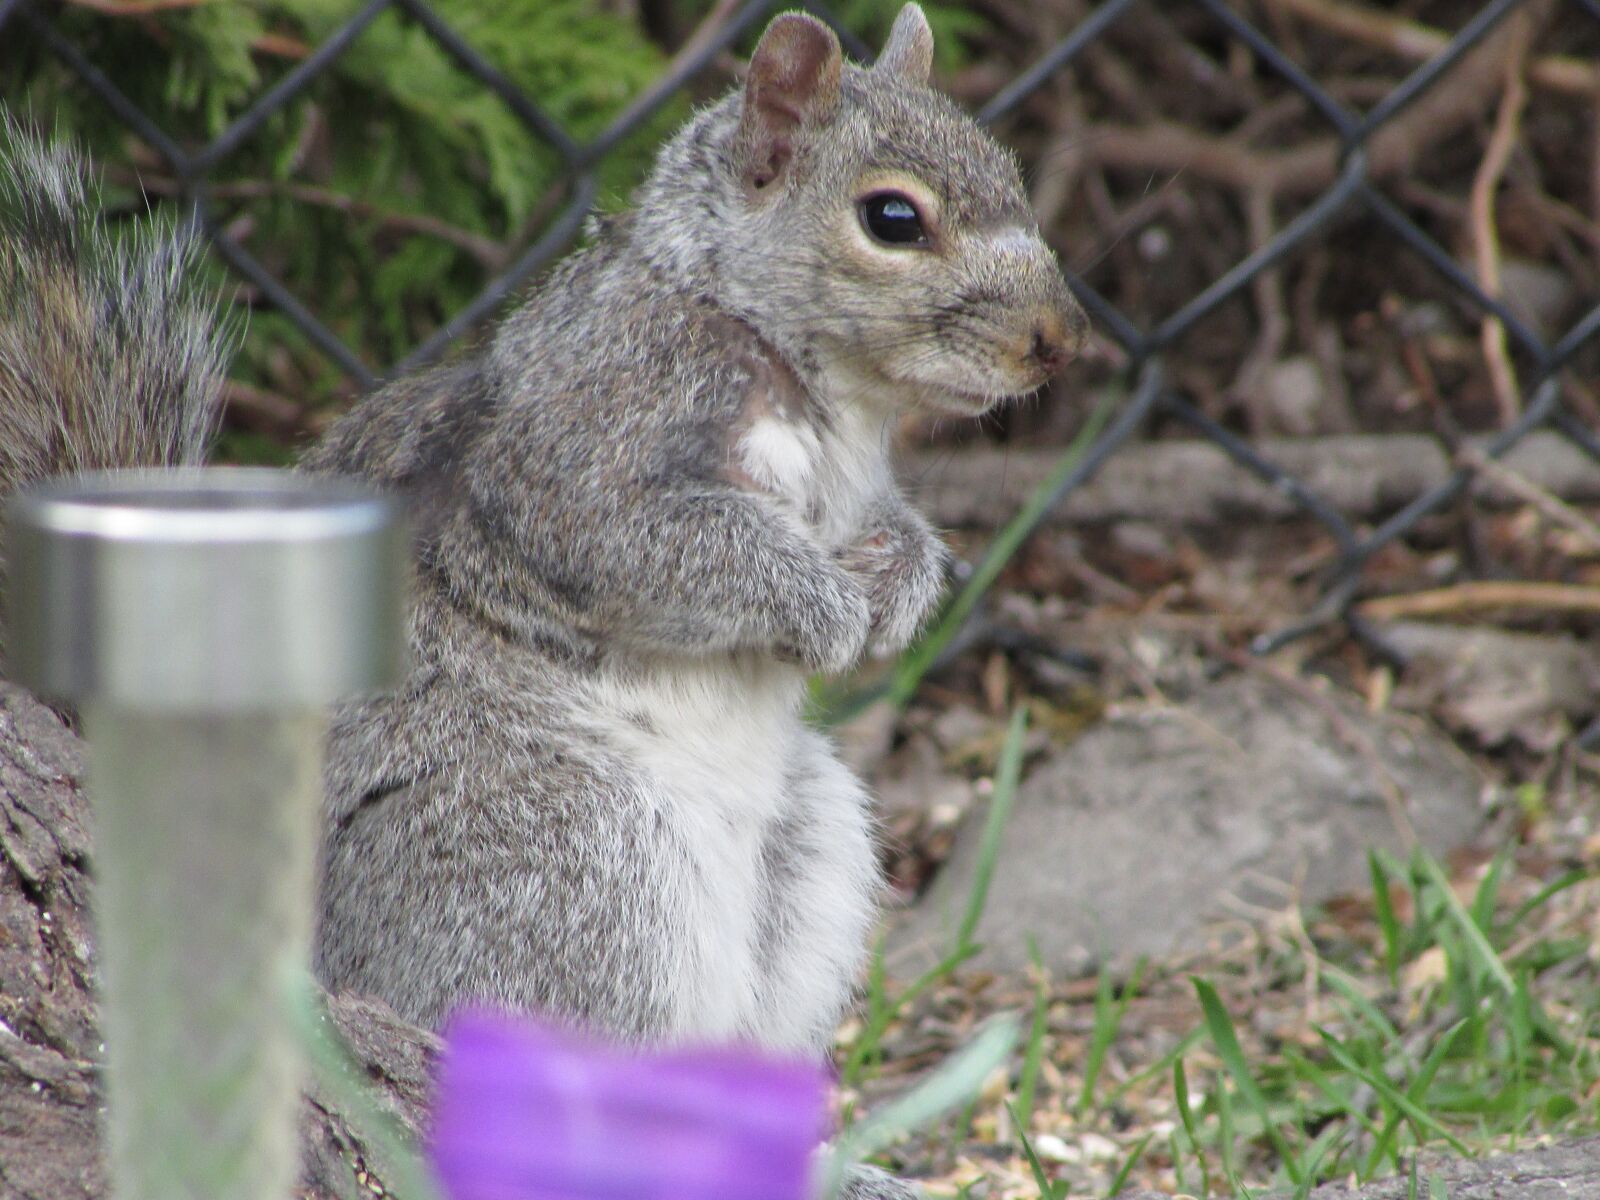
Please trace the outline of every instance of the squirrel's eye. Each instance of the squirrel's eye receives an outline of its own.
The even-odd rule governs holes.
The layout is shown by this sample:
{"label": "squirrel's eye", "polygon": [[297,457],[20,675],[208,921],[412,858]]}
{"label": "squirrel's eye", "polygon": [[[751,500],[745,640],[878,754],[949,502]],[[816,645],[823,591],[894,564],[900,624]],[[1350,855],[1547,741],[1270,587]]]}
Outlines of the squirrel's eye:
{"label": "squirrel's eye", "polygon": [[929,240],[920,215],[913,202],[901,193],[887,192],[868,196],[859,203],[859,210],[864,227],[875,240],[888,246],[926,246]]}

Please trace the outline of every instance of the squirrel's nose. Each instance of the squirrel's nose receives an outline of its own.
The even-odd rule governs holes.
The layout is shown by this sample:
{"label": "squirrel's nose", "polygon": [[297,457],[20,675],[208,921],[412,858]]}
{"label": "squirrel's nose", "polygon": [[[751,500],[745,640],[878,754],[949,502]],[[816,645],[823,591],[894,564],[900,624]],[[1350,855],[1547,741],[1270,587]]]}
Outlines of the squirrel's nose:
{"label": "squirrel's nose", "polygon": [[1053,375],[1063,367],[1069,358],[1069,352],[1063,340],[1053,332],[1047,332],[1041,324],[1034,327],[1029,357],[1048,374]]}
{"label": "squirrel's nose", "polygon": [[1034,322],[1034,341],[1027,351],[1027,357],[1031,358],[1045,374],[1054,374],[1067,364],[1083,345],[1083,332],[1075,326],[1070,326],[1058,318],[1050,317]]}
{"label": "squirrel's nose", "polygon": [[1039,318],[1034,323],[1028,358],[1048,375],[1055,375],[1081,348],[1085,332],[1081,311],[1075,307],[1065,315],[1050,313]]}

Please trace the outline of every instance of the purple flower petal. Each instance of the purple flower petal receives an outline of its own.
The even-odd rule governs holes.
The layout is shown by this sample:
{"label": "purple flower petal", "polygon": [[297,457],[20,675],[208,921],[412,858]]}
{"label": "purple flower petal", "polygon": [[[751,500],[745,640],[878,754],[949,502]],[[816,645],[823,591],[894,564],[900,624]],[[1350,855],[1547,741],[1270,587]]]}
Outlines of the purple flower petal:
{"label": "purple flower petal", "polygon": [[431,1155],[449,1200],[809,1200],[811,1161],[826,1129],[826,1076],[819,1065],[775,1061],[737,1050],[688,1050],[649,1054],[616,1049],[504,1015],[479,1012],[458,1015],[447,1029],[433,1116]]}

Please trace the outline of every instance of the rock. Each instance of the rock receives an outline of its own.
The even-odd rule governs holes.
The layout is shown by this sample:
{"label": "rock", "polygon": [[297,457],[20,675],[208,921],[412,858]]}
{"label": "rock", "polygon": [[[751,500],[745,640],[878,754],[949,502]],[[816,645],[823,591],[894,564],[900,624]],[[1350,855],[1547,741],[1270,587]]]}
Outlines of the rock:
{"label": "rock", "polygon": [[1322,369],[1314,359],[1301,355],[1283,359],[1271,364],[1263,374],[1260,386],[1265,415],[1269,418],[1275,431],[1294,436],[1307,436],[1326,431],[1327,390],[1324,384]]}
{"label": "rock", "polygon": [[[1030,934],[1052,971],[1074,973],[1196,947],[1216,921],[1230,916],[1230,899],[1281,907],[1290,883],[1309,904],[1366,885],[1368,846],[1404,852],[1374,764],[1393,782],[1421,844],[1438,854],[1467,842],[1480,827],[1483,780],[1471,762],[1445,740],[1397,715],[1370,715],[1353,699],[1329,694],[1339,722],[1318,705],[1258,675],[1242,675],[1206,685],[1183,704],[1114,716],[1087,732],[1022,783],[1006,830],[977,938],[985,947],[976,962],[989,970],[1017,970],[1027,963]],[[930,965],[947,950],[975,876],[985,805],[963,821],[950,859],[923,900],[900,916],[890,933],[888,966],[906,977]]]}
{"label": "rock", "polygon": [[1130,520],[1115,523],[1108,530],[1109,542],[1119,553],[1156,560],[1170,560],[1175,554],[1173,531],[1169,527],[1150,522]]}
{"label": "rock", "polygon": [[1600,654],[1577,638],[1509,632],[1490,627],[1401,622],[1381,628],[1382,636],[1409,661],[1396,694],[1396,704],[1434,711],[1446,725],[1491,749],[1514,740],[1533,750],[1552,750],[1573,728],[1600,712]]}

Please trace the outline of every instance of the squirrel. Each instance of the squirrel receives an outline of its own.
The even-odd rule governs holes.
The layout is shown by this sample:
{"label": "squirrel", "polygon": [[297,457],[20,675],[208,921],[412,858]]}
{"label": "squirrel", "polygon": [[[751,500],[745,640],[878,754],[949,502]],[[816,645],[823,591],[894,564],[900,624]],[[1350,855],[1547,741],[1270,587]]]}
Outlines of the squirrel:
{"label": "squirrel", "polygon": [[201,249],[192,238],[169,228],[139,227],[114,240],[96,223],[82,162],[68,144],[34,141],[0,107],[0,497],[25,483],[54,475],[115,468],[198,464],[218,424],[221,392],[234,333],[199,287],[194,270]]}
{"label": "squirrel", "polygon": [[869,648],[893,653],[907,644],[940,598],[947,551],[893,484],[887,446],[896,415],[910,407],[972,416],[1041,385],[1071,354],[1084,321],[1032,219],[1015,160],[953,103],[927,86],[933,38],[920,8],[906,5],[872,69],[845,64],[834,32],[807,15],[777,16],[755,47],[743,88],[695,116],[662,150],[630,213],[607,223],[498,328],[483,352],[390,385],[345,415],[303,461],[308,470],[360,476],[411,498],[419,567],[412,676],[398,691],[340,713],[331,738],[317,967],[329,985],[377,994],[426,1025],[467,997],[566,1015],[633,1038],[737,1040],[819,1054],[844,1010],[868,943],[878,882],[866,794],[801,715],[808,674],[848,669]]}
{"label": "squirrel", "polygon": [[[865,961],[879,883],[867,793],[802,714],[808,679],[908,645],[941,597],[948,550],[894,484],[889,435],[906,410],[972,416],[1040,387],[1079,349],[1087,325],[1035,223],[1014,157],[928,82],[934,39],[921,9],[907,3],[871,68],[847,63],[830,28],[803,13],[777,15],[756,44],[743,85],[695,115],[662,150],[629,212],[593,224],[591,242],[553,270],[472,354],[385,385],[346,413],[302,459],[302,470],[358,477],[407,497],[417,557],[410,675],[395,691],[340,707],[330,736],[314,969],[329,988],[378,995],[411,1020],[433,1027],[462,1000],[530,1010],[641,1043],[727,1040],[809,1055],[824,1054]],[[204,428],[224,359],[196,306],[156,282],[122,285],[115,302],[135,313],[177,313],[155,334],[114,333],[90,364],[109,373],[106,387],[58,363],[87,333],[41,341],[22,303],[0,311],[0,414],[75,404],[137,426],[164,404]],[[40,161],[16,171],[44,213],[0,245],[0,279],[76,270],[76,248],[50,243],[75,222],[63,163]],[[155,257],[177,270],[184,239]]]}

